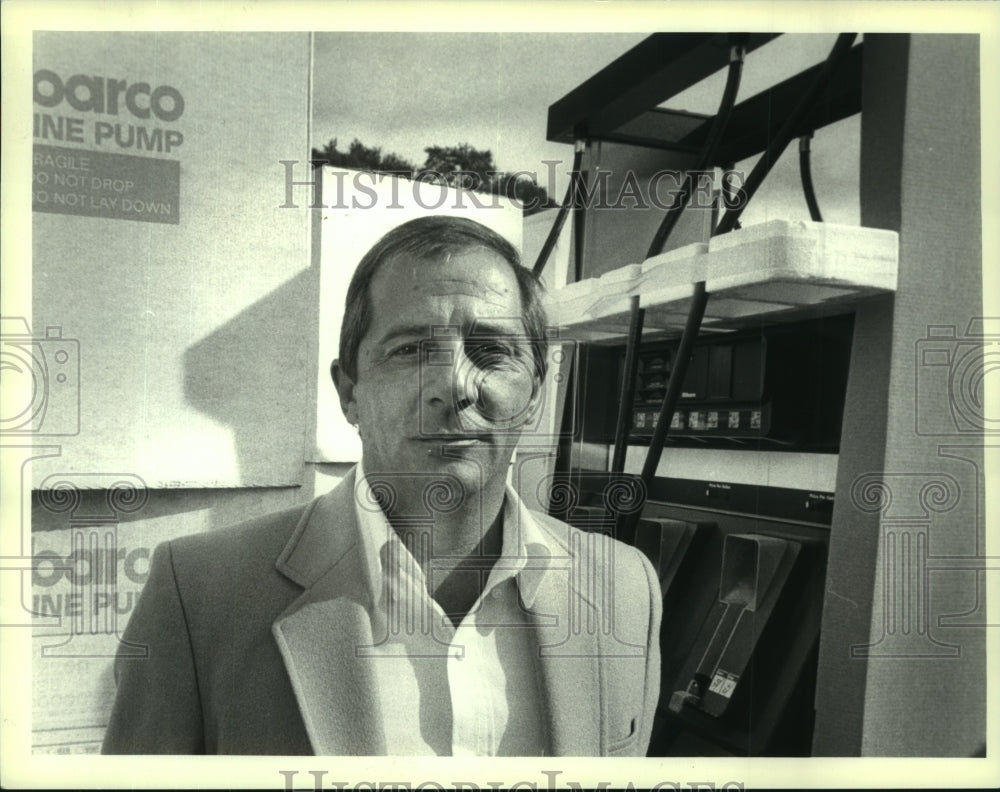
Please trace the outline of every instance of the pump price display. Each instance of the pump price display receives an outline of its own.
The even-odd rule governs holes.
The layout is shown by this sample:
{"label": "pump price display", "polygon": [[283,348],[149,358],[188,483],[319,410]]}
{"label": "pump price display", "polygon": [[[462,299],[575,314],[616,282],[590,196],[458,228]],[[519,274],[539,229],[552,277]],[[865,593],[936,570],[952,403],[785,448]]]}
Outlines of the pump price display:
{"label": "pump price display", "polygon": [[709,687],[709,691],[725,698],[730,698],[735,690],[739,677],[722,669],[718,669],[715,674]]}
{"label": "pump price display", "polygon": [[35,144],[33,152],[32,205],[34,211],[61,214],[173,224],[179,223],[180,163],[174,160],[109,153],[40,144]]}
{"label": "pump price display", "polygon": [[[711,433],[719,436],[740,437],[748,437],[759,436],[763,429],[763,416],[761,410],[692,409],[675,411],[670,427],[679,434]],[[632,429],[638,435],[651,435],[656,426],[659,409],[653,409],[636,407],[633,411]]]}

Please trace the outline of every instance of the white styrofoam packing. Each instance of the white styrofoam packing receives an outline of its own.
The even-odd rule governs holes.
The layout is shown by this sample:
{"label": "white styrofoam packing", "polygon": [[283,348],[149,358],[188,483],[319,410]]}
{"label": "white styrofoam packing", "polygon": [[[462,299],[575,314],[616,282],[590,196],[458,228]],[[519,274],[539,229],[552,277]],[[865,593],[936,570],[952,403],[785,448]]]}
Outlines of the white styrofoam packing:
{"label": "white styrofoam packing", "polygon": [[712,238],[710,243],[689,245],[604,274],[599,278],[586,279],[551,293],[548,302],[550,321],[561,326],[581,328],[596,339],[622,334],[627,327],[631,297],[638,294],[641,305],[656,315],[661,330],[664,317],[679,328],[695,283],[704,279],[710,298],[705,317],[706,324],[855,298],[895,290],[898,261],[898,234],[885,230],[802,221],[773,220]]}

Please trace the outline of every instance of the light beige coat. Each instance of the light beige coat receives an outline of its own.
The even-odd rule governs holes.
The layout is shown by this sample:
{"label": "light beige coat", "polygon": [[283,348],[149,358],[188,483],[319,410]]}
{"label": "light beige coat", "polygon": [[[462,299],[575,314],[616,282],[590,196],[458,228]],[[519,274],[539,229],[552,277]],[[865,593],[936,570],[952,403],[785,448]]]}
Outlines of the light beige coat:
{"label": "light beige coat", "polygon": [[[374,673],[363,647],[376,645],[385,623],[361,562],[352,473],[335,490],[307,504],[231,528],[160,544],[154,555],[148,581],[128,626],[115,668],[118,691],[103,747],[104,753],[174,753],[376,755],[387,753],[382,725],[393,713],[378,710]],[[645,755],[659,691],[661,596],[654,570],[642,552],[599,535],[584,533],[548,516],[533,513],[552,558],[532,607],[550,748],[554,755],[605,756]]]}

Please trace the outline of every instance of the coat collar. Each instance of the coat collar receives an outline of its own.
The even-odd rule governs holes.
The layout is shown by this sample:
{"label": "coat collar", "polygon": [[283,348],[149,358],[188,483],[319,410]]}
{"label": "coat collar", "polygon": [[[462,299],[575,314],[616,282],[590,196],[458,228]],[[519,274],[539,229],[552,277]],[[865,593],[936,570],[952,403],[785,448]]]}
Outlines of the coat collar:
{"label": "coat collar", "polygon": [[[378,589],[364,556],[355,509],[356,470],[352,470],[334,490],[316,499],[305,512],[275,564],[278,570],[305,590],[276,620],[272,627],[316,755],[377,755],[387,753],[371,659],[366,649],[374,645],[373,636],[383,632],[378,609],[374,607]],[[592,555],[573,545],[588,541],[588,537],[556,521],[534,515],[530,541],[544,543],[550,563],[522,589],[522,598],[536,625],[540,671],[546,698],[551,748],[556,755],[600,755],[601,749],[602,672],[599,640],[602,594],[594,585],[594,568],[581,568],[581,559]]]}
{"label": "coat collar", "polygon": [[[334,489],[313,501],[304,513],[276,562],[276,568],[294,582],[307,589],[314,585],[332,567],[340,565],[346,555],[355,551],[358,543],[358,534],[353,497],[356,470],[352,469]],[[345,578],[344,585],[353,585],[355,580]]]}

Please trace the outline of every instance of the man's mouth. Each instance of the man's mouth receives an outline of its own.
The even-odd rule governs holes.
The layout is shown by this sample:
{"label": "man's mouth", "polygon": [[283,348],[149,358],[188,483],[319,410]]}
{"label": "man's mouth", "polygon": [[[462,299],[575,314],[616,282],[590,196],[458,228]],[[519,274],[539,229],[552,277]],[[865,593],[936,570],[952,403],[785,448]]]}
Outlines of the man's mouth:
{"label": "man's mouth", "polygon": [[459,447],[470,446],[490,442],[491,438],[487,435],[477,435],[453,433],[441,433],[443,434],[427,435],[420,437],[422,441],[437,445],[446,445],[450,447]]}

